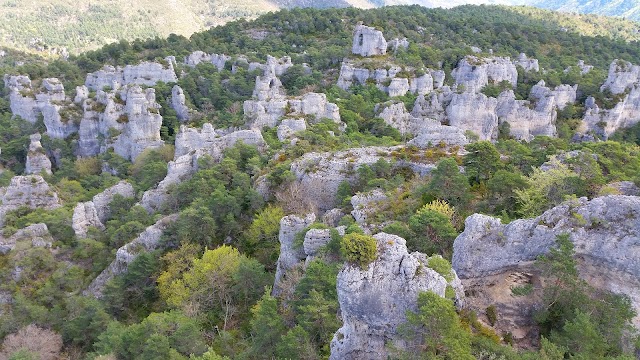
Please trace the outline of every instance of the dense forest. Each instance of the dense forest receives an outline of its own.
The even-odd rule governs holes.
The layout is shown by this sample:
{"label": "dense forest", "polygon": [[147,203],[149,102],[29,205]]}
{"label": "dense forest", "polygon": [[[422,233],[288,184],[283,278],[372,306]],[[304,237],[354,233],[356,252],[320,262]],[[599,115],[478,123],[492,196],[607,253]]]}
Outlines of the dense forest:
{"label": "dense forest", "polygon": [[[251,21],[239,20],[187,37],[172,34],[165,38],[116,42],[95,50],[51,61],[9,50],[0,61],[0,73],[28,75],[35,84],[53,76],[61,80],[69,97],[88,75],[106,65],[121,66],[176,56],[178,82],[194,115],[187,125],[198,128],[208,123],[219,129],[244,127],[243,101],[251,100],[259,71],[227,63],[222,69],[205,62],[189,68],[181,60],[196,50],[263,62],[267,55],[291,57],[294,65],[279,77],[289,97],[314,92],[326,94],[328,101],[337,104],[344,129],[331,120],[317,121],[298,134],[296,141],[279,140],[276,128],[261,130],[267,146],[261,149],[241,143],[225,149],[221,161],[200,157],[195,175],[169,188],[168,199],[156,214],[138,205],[144,192],[157,186],[167,175],[181,123],[170,105],[173,84],[159,83],[153,86],[162,119],[163,147],[144,151],[132,163],[109,150],[94,157],[76,157],[77,133],[63,140],[42,136],[42,148],[53,161],[53,173],[42,175],[63,204],[50,210],[21,207],[5,214],[1,237],[8,238],[31,224],[46,223],[53,241],[52,249],[22,244],[0,256],[0,359],[328,359],[332,337],[342,325],[336,279],[343,266],[366,267],[376,259],[375,233],[358,225],[351,215],[353,195],[374,191],[384,192],[389,200],[372,216],[378,231],[403,237],[409,250],[435,256],[428,266],[446,278],[450,276],[454,239],[465,230],[465,219],[476,212],[496,216],[505,224],[517,219],[535,217],[568,200],[616,193],[609,184],[628,180],[640,186],[640,125],[620,130],[607,141],[572,142],[588,95],[610,109],[619,98],[599,92],[613,59],[639,62],[640,44],[625,37],[583,36],[539,15],[492,6],[464,6],[448,10],[400,6],[377,9],[295,9],[269,13]],[[539,136],[528,142],[515,140],[503,127],[496,142],[477,141],[460,148],[436,144],[425,150],[405,145],[405,136],[378,117],[378,105],[392,101],[413,105],[416,94],[392,98],[372,84],[356,85],[345,91],[335,85],[342,61],[351,55],[352,30],[359,21],[384,32],[386,39],[407,38],[409,47],[374,59],[375,65],[390,63],[414,69],[442,69],[448,75],[444,83],[452,85],[451,71],[478,47],[484,55],[517,57],[521,52],[539,60],[542,71],[530,74],[519,69],[515,96],[526,100],[532,87],[542,79],[549,85],[578,84],[578,101],[558,113],[558,137]],[[428,292],[419,294],[417,311],[408,313],[399,335],[410,347],[388,349],[393,359],[635,359],[640,341],[630,322],[636,315],[628,298],[596,289],[579,276],[572,243],[564,236],[557,236],[558,247],[535,261],[535,268],[549,280],[537,286],[537,312],[531,315],[539,334],[525,345],[493,327],[500,315],[490,306],[482,313],[456,308],[451,296],[440,297]],[[279,253],[280,218],[292,214],[303,216],[312,210],[297,191],[291,164],[309,152],[335,152],[369,146],[389,147],[390,157],[354,169],[355,181],[341,183],[335,196],[341,215],[342,234],[318,220],[295,236],[299,248],[307,231],[331,228],[331,240],[277,292],[272,292]],[[0,83],[0,196],[15,175],[24,174],[31,133],[46,133],[42,118],[32,124],[11,114],[8,89]],[[119,249],[165,217],[176,216],[164,231],[157,251],[141,251],[125,272],[108,281],[98,299],[84,291],[111,262]],[[134,197],[115,196],[103,229],[92,228],[84,239],[76,236],[72,227],[74,208],[124,179],[134,187]],[[567,151],[579,154],[544,172],[539,167]],[[401,164],[411,162],[434,165],[429,175],[420,176]],[[501,90],[500,84],[484,87],[483,94],[497,97]],[[595,67],[586,74],[574,68],[580,59]],[[513,288],[513,296],[529,296],[532,288]],[[270,197],[258,192],[260,181],[269,183]]]}

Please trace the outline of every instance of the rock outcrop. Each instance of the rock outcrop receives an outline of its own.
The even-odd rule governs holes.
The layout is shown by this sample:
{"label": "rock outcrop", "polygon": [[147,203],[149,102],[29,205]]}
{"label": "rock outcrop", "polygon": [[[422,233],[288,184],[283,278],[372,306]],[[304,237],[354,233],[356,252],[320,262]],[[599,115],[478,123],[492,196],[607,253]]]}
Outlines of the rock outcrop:
{"label": "rock outcrop", "polygon": [[539,72],[540,69],[538,60],[533,58],[528,58],[525,53],[521,53],[518,58],[514,61],[515,65],[520,66],[527,72],[533,71],[534,72]]}
{"label": "rock outcrop", "polygon": [[465,296],[460,281],[454,272],[442,275],[429,268],[429,257],[420,253],[408,253],[405,240],[397,236],[383,233],[373,236],[377,240],[378,254],[377,259],[365,268],[349,264],[345,265],[338,275],[337,281],[338,299],[340,306],[343,325],[335,334],[331,343],[331,359],[382,359],[388,356],[388,344],[401,348],[405,345],[398,334],[398,327],[406,321],[406,311],[417,311],[417,299],[420,292],[431,291],[444,298],[448,285],[454,290],[456,303],[461,306]]}
{"label": "rock outcrop", "polygon": [[153,62],[144,62],[137,65],[128,65],[123,68],[106,65],[100,70],[96,72],[87,74],[85,82],[85,86],[92,90],[105,90],[105,88],[116,90],[125,85],[137,85],[154,86],[157,82],[174,83],[178,80],[174,70],[173,61],[167,58],[164,64]]}
{"label": "rock outcrop", "polygon": [[34,247],[51,247],[53,240],[46,224],[42,223],[33,224],[23,229],[19,230],[13,235],[6,239],[0,235],[0,254],[5,255],[15,247],[18,242],[27,241]]}
{"label": "rock outcrop", "polygon": [[427,94],[443,86],[445,75],[444,71],[438,70],[426,69],[424,75],[409,77],[397,77],[404,70],[398,66],[392,66],[388,68],[380,68],[373,70],[369,70],[366,68],[360,68],[355,64],[345,60],[342,64],[341,69],[337,83],[337,86],[345,90],[349,89],[352,85],[357,84],[364,85],[369,80],[374,80],[379,89],[388,93],[391,97],[404,95],[409,92],[421,95]]}
{"label": "rock outcrop", "polygon": [[611,109],[601,109],[592,98],[587,99],[586,111],[583,120],[583,127],[580,132],[583,133],[594,133],[605,140],[617,130],[635,125],[640,121],[640,82],[631,89],[627,95],[624,95],[623,99]]}
{"label": "rock outcrop", "polygon": [[532,140],[534,136],[555,136],[557,114],[555,106],[555,98],[552,96],[545,96],[538,100],[535,107],[531,105],[530,101],[524,100],[516,100],[514,92],[511,89],[500,94],[496,109],[496,113],[500,123],[509,123],[510,127],[510,134],[517,139],[528,141]]}
{"label": "rock outcrop", "polygon": [[388,197],[381,190],[377,189],[366,193],[361,193],[354,195],[351,199],[351,203],[354,210],[350,212],[356,222],[361,225],[366,224],[369,217],[375,214],[377,204],[388,200]]}
{"label": "rock outcrop", "polygon": [[600,91],[609,90],[613,95],[621,94],[628,90],[632,87],[637,86],[640,81],[640,66],[631,64],[630,62],[615,59],[610,65],[607,79],[601,87]]}
{"label": "rock outcrop", "polygon": [[[546,253],[555,245],[557,235],[569,234],[578,260],[580,275],[595,287],[629,296],[636,311],[640,310],[640,250],[638,246],[640,223],[640,197],[614,195],[596,198],[590,201],[585,198],[567,202],[547,211],[537,218],[517,220],[505,225],[498,218],[477,214],[470,216],[465,223],[465,231],[454,241],[454,251],[452,265],[462,280],[472,281],[523,268],[534,261],[538,256]],[[640,327],[640,317],[636,317],[635,325]]]}
{"label": "rock outcrop", "polygon": [[186,104],[186,98],[183,91],[181,87],[176,85],[172,88],[171,107],[176,111],[177,117],[179,121],[184,122],[189,121],[191,117],[191,113],[189,109]]}
{"label": "rock outcrop", "polygon": [[185,57],[184,62],[186,66],[194,67],[203,62],[213,64],[219,71],[223,70],[227,61],[231,60],[231,57],[223,54],[208,54],[201,51],[196,51],[191,54]]}
{"label": "rock outcrop", "polygon": [[366,57],[371,56],[384,55],[386,54],[388,45],[381,31],[375,30],[375,28],[370,27],[359,24],[354,28],[353,38],[352,53],[358,55]]}
{"label": "rock outcrop", "polygon": [[223,155],[223,151],[239,142],[258,147],[261,151],[266,145],[260,130],[241,130],[232,132],[227,130],[216,131],[211,124],[204,124],[201,130],[192,128],[182,125],[176,137],[174,160],[169,162],[167,175],[156,187],[145,192],[140,203],[147,211],[152,212],[158,211],[166,201],[170,186],[190,178],[198,169],[198,159],[204,156],[209,156],[215,161],[219,161]]}
{"label": "rock outcrop", "polygon": [[49,210],[61,207],[62,206],[56,193],[51,189],[46,181],[39,175],[31,175],[27,176],[16,176],[12,178],[10,184],[6,189],[0,200],[0,229],[4,224],[4,217],[7,212],[25,206],[34,209],[40,208]]}
{"label": "rock outcrop", "polygon": [[9,98],[11,111],[14,117],[19,116],[23,119],[33,124],[37,121],[38,109],[33,92],[31,81],[28,76],[16,76],[4,75],[4,87],[9,90]]}
{"label": "rock outcrop", "polygon": [[25,174],[41,174],[43,171],[48,174],[52,174],[51,169],[52,164],[48,157],[47,157],[40,141],[41,139],[41,135],[37,133],[30,136],[30,142],[29,149],[27,154],[25,170]]}
{"label": "rock outcrop", "polygon": [[465,92],[460,94],[456,93],[452,94],[450,103],[446,110],[446,114],[449,125],[468,131],[475,133],[482,140],[493,140],[497,139],[498,131],[498,117],[496,113],[497,104],[497,100],[480,93]]}
{"label": "rock outcrop", "polygon": [[456,86],[462,86],[466,92],[478,92],[483,88],[489,84],[497,84],[506,81],[515,88],[517,83],[518,75],[516,67],[512,61],[508,58],[501,57],[481,58],[473,56],[467,56],[459,62],[458,66],[452,71],[452,75],[455,81]]}
{"label": "rock outcrop", "polygon": [[281,291],[280,284],[288,271],[304,260],[306,256],[303,247],[299,247],[295,246],[294,242],[296,235],[312,224],[316,219],[316,215],[312,213],[303,218],[293,215],[283,217],[280,221],[280,227],[278,239],[280,243],[280,253],[278,258],[273,293],[278,295]]}
{"label": "rock outcrop", "polygon": [[94,227],[97,229],[105,229],[105,223],[108,219],[110,214],[110,204],[113,200],[116,194],[126,198],[131,198],[135,196],[135,192],[132,185],[125,181],[120,181],[119,183],[109,188],[93,197],[92,201],[79,203],[75,207],[72,219],[72,227],[77,237],[82,238],[86,237],[89,228]]}
{"label": "rock outcrop", "polygon": [[161,219],[153,225],[149,227],[135,239],[117,250],[116,257],[113,261],[89,286],[84,292],[84,295],[89,295],[97,298],[101,298],[104,287],[112,278],[127,271],[129,264],[133,262],[139,255],[143,251],[148,252],[156,250],[160,245],[160,239],[165,229],[170,225],[177,220],[178,216],[174,214]]}

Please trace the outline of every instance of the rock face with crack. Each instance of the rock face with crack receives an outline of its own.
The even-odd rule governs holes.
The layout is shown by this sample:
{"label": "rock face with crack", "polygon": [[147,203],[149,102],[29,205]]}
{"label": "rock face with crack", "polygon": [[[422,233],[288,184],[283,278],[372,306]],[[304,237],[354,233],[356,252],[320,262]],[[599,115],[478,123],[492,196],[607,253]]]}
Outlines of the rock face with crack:
{"label": "rock face with crack", "polygon": [[377,242],[378,252],[376,260],[364,268],[347,263],[338,274],[337,283],[338,299],[340,306],[343,325],[335,334],[331,343],[331,359],[382,359],[388,356],[388,343],[402,348],[404,345],[398,334],[398,327],[406,321],[406,311],[417,311],[417,299],[420,292],[431,291],[444,298],[448,285],[454,290],[456,304],[462,305],[464,301],[464,291],[454,271],[444,276],[429,268],[429,257],[420,253],[408,253],[405,240],[397,236],[384,233],[380,233],[374,236]]}
{"label": "rock face with crack", "polygon": [[352,53],[358,55],[366,57],[371,56],[384,55],[386,54],[388,45],[381,31],[375,30],[375,28],[370,27],[360,24],[355,27],[353,35],[353,40]]}
{"label": "rock face with crack", "polygon": [[303,218],[293,215],[283,217],[280,221],[280,227],[278,239],[280,243],[280,254],[278,258],[273,293],[277,294],[281,293],[280,284],[286,274],[286,272],[306,258],[303,247],[296,247],[294,243],[296,235],[315,221],[316,217],[313,213]]}
{"label": "rock face with crack", "polygon": [[478,92],[483,88],[489,84],[498,84],[505,81],[515,88],[518,77],[516,66],[509,58],[500,57],[480,58],[473,56],[467,56],[459,62],[458,66],[453,70],[452,75],[455,81],[456,86],[464,86],[464,91],[471,92]]}
{"label": "rock face with crack", "polygon": [[[517,220],[505,225],[498,218],[477,214],[470,216],[465,223],[465,231],[455,240],[452,265],[462,280],[473,281],[514,270],[531,264],[538,256],[546,253],[555,245],[557,236],[561,234],[570,234],[579,264],[580,276],[596,287],[629,296],[636,310],[640,310],[640,248],[638,248],[640,223],[640,197],[613,195],[596,198],[590,201],[585,198],[564,203],[533,219]],[[640,327],[640,317],[636,317],[635,325]]]}
{"label": "rock face with crack", "polygon": [[89,286],[84,292],[84,295],[90,295],[98,298],[102,297],[102,293],[106,284],[114,277],[127,271],[129,265],[138,257],[141,252],[148,252],[156,250],[160,245],[160,239],[165,229],[178,219],[178,215],[174,214],[161,219],[153,225],[149,227],[135,239],[117,250],[116,257],[113,261]]}
{"label": "rock face with crack", "polygon": [[174,83],[178,81],[174,68],[173,60],[167,57],[164,64],[156,62],[144,62],[137,65],[128,65],[123,68],[106,65],[100,70],[96,72],[87,74],[85,82],[85,86],[90,89],[95,91],[109,88],[114,90],[126,85],[135,85],[154,86],[157,82]]}
{"label": "rock face with crack", "polygon": [[183,91],[181,87],[176,85],[172,88],[171,107],[176,111],[177,117],[179,121],[184,122],[189,121],[191,116],[191,112],[190,111],[186,104],[186,99]]}

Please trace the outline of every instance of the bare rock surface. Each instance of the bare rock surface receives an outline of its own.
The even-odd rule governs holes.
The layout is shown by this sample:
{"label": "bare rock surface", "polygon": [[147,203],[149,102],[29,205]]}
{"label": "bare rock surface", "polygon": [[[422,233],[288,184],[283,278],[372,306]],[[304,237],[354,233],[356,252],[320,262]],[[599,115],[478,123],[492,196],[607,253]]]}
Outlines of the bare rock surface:
{"label": "bare rock surface", "polygon": [[[556,244],[556,237],[561,234],[569,234],[574,247],[579,264],[580,275],[594,286],[617,293],[625,294],[629,296],[636,311],[640,309],[640,238],[640,198],[633,196],[611,195],[588,200],[584,198],[567,202],[547,211],[537,218],[517,220],[505,225],[498,218],[477,214],[470,216],[465,223],[465,231],[454,241],[454,251],[452,264],[461,279],[476,280],[514,270],[530,264],[540,255],[547,253]],[[635,325],[640,327],[640,318],[636,316]]]}
{"label": "bare rock surface", "polygon": [[296,247],[294,243],[296,235],[302,231],[316,220],[316,215],[312,213],[307,215],[303,218],[295,215],[284,216],[280,221],[280,227],[278,239],[280,243],[280,254],[278,258],[273,293],[278,295],[281,291],[280,284],[287,272],[306,258],[303,247]]}
{"label": "bare rock surface", "polygon": [[51,189],[46,181],[39,175],[29,175],[27,176],[16,176],[12,178],[10,184],[6,189],[0,200],[0,229],[4,224],[4,218],[6,213],[20,207],[25,206],[34,209],[40,208],[48,210],[55,209],[62,206],[57,194]]}
{"label": "bare rock surface", "polygon": [[338,299],[340,306],[343,325],[335,334],[331,343],[331,359],[382,359],[388,356],[388,345],[392,344],[401,348],[405,345],[398,336],[398,327],[406,321],[406,311],[417,311],[417,299],[420,292],[431,291],[444,298],[447,285],[454,289],[456,304],[462,305],[464,301],[464,293],[460,281],[454,272],[446,274],[450,281],[440,274],[428,267],[429,259],[426,255],[419,253],[408,253],[405,240],[397,236],[384,233],[374,235],[377,242],[378,252],[377,259],[366,267],[362,268],[356,265],[346,264],[339,273],[337,280]]}
{"label": "bare rock surface", "polygon": [[0,235],[0,254],[4,255],[13,249],[18,242],[23,241],[28,241],[34,247],[51,247],[53,240],[46,224],[42,223],[30,225],[27,227],[18,231],[8,238],[5,238]]}
{"label": "bare rock surface", "polygon": [[30,136],[30,143],[26,161],[25,172],[27,174],[39,174],[43,172],[43,171],[48,174],[52,174],[51,169],[52,164],[48,157],[47,157],[40,141],[41,139],[41,135],[37,133]]}
{"label": "bare rock surface", "polygon": [[116,195],[119,195],[126,198],[131,198],[135,196],[135,192],[133,186],[129,183],[125,181],[120,181],[119,183],[94,196],[92,201],[78,203],[74,209],[72,220],[72,227],[77,237],[82,238],[86,237],[89,227],[94,227],[98,229],[105,229],[105,223],[108,219],[110,214],[110,204]]}
{"label": "bare rock surface", "polygon": [[359,24],[354,28],[352,53],[355,54],[366,57],[386,54],[388,45],[381,31],[375,30],[375,28],[370,27]]}

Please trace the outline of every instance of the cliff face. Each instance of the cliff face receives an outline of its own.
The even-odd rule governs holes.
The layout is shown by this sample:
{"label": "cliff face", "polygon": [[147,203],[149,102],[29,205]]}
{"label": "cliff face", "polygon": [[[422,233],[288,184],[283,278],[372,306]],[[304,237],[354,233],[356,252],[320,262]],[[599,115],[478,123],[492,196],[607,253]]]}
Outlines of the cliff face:
{"label": "cliff face", "polygon": [[[640,253],[638,247],[638,229],[640,229],[640,197],[615,195],[596,198],[590,201],[584,198],[558,206],[533,219],[517,220],[505,225],[499,219],[479,214],[472,215],[465,221],[465,231],[455,240],[452,265],[463,281],[476,282],[489,277],[524,268],[555,245],[556,237],[561,234],[570,234],[579,264],[580,275],[595,287],[628,295],[631,299],[636,311],[640,309]],[[635,317],[635,325],[640,326],[640,317]]]}
{"label": "cliff face", "polygon": [[6,189],[0,200],[0,230],[4,224],[4,218],[6,213],[23,206],[33,209],[39,208],[46,209],[54,209],[62,206],[57,194],[50,188],[48,183],[39,175],[31,175],[27,176],[16,176],[12,178],[10,184]]}

